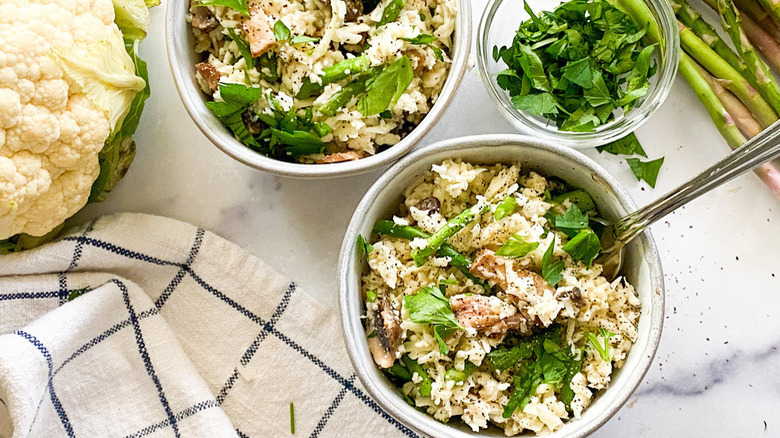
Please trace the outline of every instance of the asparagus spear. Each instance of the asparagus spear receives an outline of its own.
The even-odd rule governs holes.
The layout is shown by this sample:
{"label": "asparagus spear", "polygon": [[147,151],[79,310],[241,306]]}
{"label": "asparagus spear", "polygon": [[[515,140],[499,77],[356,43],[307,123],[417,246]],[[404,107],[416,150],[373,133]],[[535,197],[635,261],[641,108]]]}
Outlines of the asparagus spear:
{"label": "asparagus spear", "polygon": [[742,27],[751,43],[755,46],[773,68],[780,71],[780,44],[766,30],[747,15],[742,15]]}
{"label": "asparagus spear", "polygon": [[780,3],[776,2],[776,0],[759,0],[759,2],[764,9],[768,14],[770,19],[776,24],[780,25]]}
{"label": "asparagus spear", "polygon": [[[376,233],[409,240],[417,238],[427,239],[431,236],[423,231],[411,226],[401,226],[390,220],[380,220],[375,225],[373,231]],[[491,292],[490,288],[487,283],[471,274],[469,270],[471,263],[470,259],[445,243],[441,247],[437,253],[439,256],[451,258],[450,264],[461,270],[464,275],[475,283],[483,287],[486,291]]]}
{"label": "asparagus spear", "polygon": [[370,68],[370,59],[365,55],[347,59],[337,63],[330,67],[324,68],[320,84],[313,82],[308,78],[305,79],[300,89],[295,97],[299,99],[303,99],[309,97],[322,89],[328,84],[339,81],[353,75],[364,72]]}
{"label": "asparagus spear", "polygon": [[754,136],[761,132],[762,128],[744,104],[730,92],[717,80],[702,67],[697,63],[693,62],[698,72],[707,83],[723,106],[724,108],[724,115],[731,118],[742,134],[749,138]]}
{"label": "asparagus spear", "polygon": [[721,39],[714,27],[705,21],[698,12],[691,7],[685,0],[672,0],[671,4],[679,21],[690,29],[703,41],[735,69],[739,71],[755,86],[754,82],[749,76],[745,75],[747,67],[740,57],[733,51],[723,39]]}
{"label": "asparagus spear", "polygon": [[478,210],[477,205],[467,208],[455,217],[451,219],[442,227],[429,237],[427,245],[425,248],[414,250],[412,256],[417,266],[422,266],[427,258],[434,254],[440,249],[447,239],[459,231],[474,220],[490,207],[486,205]]}
{"label": "asparagus spear", "polygon": [[763,128],[767,127],[779,119],[772,108],[738,71],[731,66],[687,27],[678,22],[680,33],[681,45],[686,52],[717,78],[724,81],[724,86],[738,97],[751,111]]}
{"label": "asparagus spear", "polygon": [[[694,60],[681,50],[679,64],[679,71],[690,85],[697,96],[703,104],[722,135],[732,149],[739,147],[747,140],[739,130],[730,114],[726,110],[716,94],[702,75],[703,69],[699,70]],[[780,198],[780,171],[770,162],[756,168],[756,173],[778,198]]]}
{"label": "asparagus spear", "polygon": [[[767,33],[773,37],[776,41],[780,42],[780,27],[771,20],[768,14],[756,0],[735,0],[734,2],[737,7],[743,13],[743,22],[746,15],[757,25]],[[711,8],[717,11],[717,0],[704,0],[705,3]]]}
{"label": "asparagus spear", "polygon": [[733,3],[732,0],[718,0],[718,9],[721,16],[723,27],[729,35],[734,45],[744,61],[746,68],[746,72],[754,79],[756,87],[762,95],[772,107],[775,112],[780,114],[780,89],[770,69],[750,43],[742,28],[740,15]]}

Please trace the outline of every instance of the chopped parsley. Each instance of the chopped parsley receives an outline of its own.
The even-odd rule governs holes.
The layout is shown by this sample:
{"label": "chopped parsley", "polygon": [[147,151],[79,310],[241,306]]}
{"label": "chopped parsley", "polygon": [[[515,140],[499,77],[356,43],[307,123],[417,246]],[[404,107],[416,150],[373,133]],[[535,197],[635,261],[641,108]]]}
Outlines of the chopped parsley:
{"label": "chopped parsley", "polygon": [[[233,133],[242,143],[269,156],[283,159],[292,156],[309,155],[323,152],[325,146],[321,139],[331,131],[330,125],[320,122],[313,122],[311,108],[297,113],[295,109],[284,111],[278,103],[270,98],[272,108],[271,113],[256,113],[250,106],[264,95],[261,87],[249,87],[242,84],[219,82],[219,90],[222,101],[210,101],[205,104]],[[255,134],[249,131],[247,118],[259,132]]]}
{"label": "chopped parsley", "polygon": [[542,259],[542,276],[552,288],[556,287],[557,283],[560,282],[563,277],[562,273],[565,268],[565,263],[561,260],[554,262],[552,262],[555,243],[554,239],[548,248],[545,252]]}
{"label": "chopped parsley", "polygon": [[494,220],[497,221],[509,216],[513,213],[517,206],[517,202],[514,196],[508,196],[498,204],[494,212]]}
{"label": "chopped parsley", "polygon": [[495,368],[497,362],[507,369],[514,366],[516,371],[513,381],[513,392],[504,408],[502,416],[507,419],[518,409],[522,410],[535,393],[539,384],[549,384],[560,388],[560,398],[569,407],[574,395],[570,386],[572,378],[581,370],[582,365],[581,352],[577,350],[572,351],[571,347],[565,344],[562,327],[558,325],[554,325],[542,332],[524,340],[505,352],[499,358],[487,356]]}
{"label": "chopped parsley", "polygon": [[[358,235],[356,242],[357,251],[359,256],[369,255],[373,250],[373,246],[364,239],[362,235]],[[376,292],[374,292],[374,297],[376,297]]]}
{"label": "chopped parsley", "polygon": [[540,242],[526,242],[521,235],[515,234],[510,237],[507,242],[502,245],[495,253],[495,255],[519,258],[526,255],[537,248]]}
{"label": "chopped parsley", "polygon": [[607,152],[614,155],[633,155],[635,154],[647,158],[647,156],[638,139],[634,133],[632,133],[620,139],[605,145],[597,147],[598,152]]}
{"label": "chopped parsley", "polygon": [[563,231],[568,235],[575,235],[577,230],[581,230],[587,228],[589,223],[589,219],[587,215],[583,213],[576,204],[571,204],[564,214],[554,218],[554,226]]}
{"label": "chopped parsley", "polygon": [[443,53],[441,48],[432,44],[435,39],[434,35],[430,34],[421,34],[417,36],[412,38],[400,38],[412,44],[419,45],[423,45],[428,47],[432,49],[435,55],[438,60],[443,60]]}
{"label": "chopped parsley", "polygon": [[408,295],[404,297],[404,307],[408,310],[410,319],[416,323],[425,323],[430,324],[433,330],[435,338],[439,345],[439,350],[441,354],[446,354],[450,351],[444,340],[456,331],[463,328],[454,316],[449,300],[443,295],[440,289],[436,287],[428,286],[424,287],[414,295]]}
{"label": "chopped parsley", "polygon": [[277,41],[287,41],[290,45],[294,45],[311,42],[315,42],[319,41],[319,38],[302,35],[293,35],[289,28],[280,20],[277,20],[274,25],[273,30],[274,36]]}
{"label": "chopped parsley", "polygon": [[403,56],[391,64],[384,68],[374,77],[367,82],[365,95],[358,101],[357,108],[360,113],[365,116],[376,115],[393,108],[395,104],[410,84],[414,76],[414,72],[409,59],[407,56]]}
{"label": "chopped parsley", "polygon": [[593,230],[588,228],[580,231],[563,246],[563,250],[569,254],[575,262],[581,261],[589,268],[598,254],[601,248],[600,239]]}
{"label": "chopped parsley", "polygon": [[610,361],[610,350],[609,339],[616,334],[600,327],[599,327],[597,331],[599,336],[601,336],[603,340],[603,344],[600,343],[596,333],[590,332],[585,332],[584,335],[589,345],[597,351],[604,361]]}
{"label": "chopped parsley", "polygon": [[649,78],[656,72],[657,68],[652,59],[656,45],[645,46],[642,39],[646,31],[638,27],[629,16],[605,0],[572,0],[562,4],[555,9],[537,16],[525,2],[525,9],[531,18],[520,25],[510,47],[494,47],[493,58],[497,61],[501,60],[509,67],[497,75],[498,86],[508,91],[514,108],[552,120],[560,130],[586,132],[615,119],[617,113],[630,111],[649,90]]}
{"label": "chopped parsley", "polygon": [[462,382],[466,380],[478,367],[470,361],[466,361],[463,370],[457,370],[454,366],[447,370],[445,374],[445,380],[448,380],[456,382]]}
{"label": "chopped parsley", "polygon": [[418,384],[419,391],[422,396],[427,397],[431,397],[432,381],[425,369],[415,360],[410,358],[408,354],[403,354],[402,360],[409,374],[409,380],[411,380],[416,373],[422,380]]}
{"label": "chopped parsley", "polygon": [[644,180],[653,188],[655,187],[659,171],[664,161],[664,157],[655,160],[644,162],[637,158],[627,158],[626,161],[634,174],[637,178],[637,180]]}

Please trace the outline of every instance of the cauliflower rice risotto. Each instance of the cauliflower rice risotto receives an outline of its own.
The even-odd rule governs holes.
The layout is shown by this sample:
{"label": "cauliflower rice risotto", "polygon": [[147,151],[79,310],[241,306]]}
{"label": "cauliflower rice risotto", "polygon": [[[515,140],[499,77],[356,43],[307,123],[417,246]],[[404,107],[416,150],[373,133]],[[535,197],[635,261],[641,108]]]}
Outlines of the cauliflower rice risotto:
{"label": "cauliflower rice risotto", "polygon": [[476,432],[495,424],[511,437],[526,430],[540,433],[558,430],[568,418],[579,418],[596,394],[608,387],[613,368],[621,368],[636,338],[641,305],[632,286],[622,278],[610,282],[601,275],[601,266],[594,262],[600,247],[596,224],[588,219],[598,214],[590,196],[558,179],[520,170],[519,164],[483,166],[449,160],[435,166],[406,190],[398,217],[377,222],[374,231],[380,239],[370,244],[360,237],[359,246],[366,253],[370,270],[361,280],[366,302],[366,337],[375,361],[411,404],[445,422],[458,417]]}
{"label": "cauliflower rice risotto", "polygon": [[214,99],[206,104],[242,143],[262,154],[282,160],[321,164],[361,159],[397,143],[421,122],[438,98],[448,74],[457,7],[457,0],[194,0],[189,15],[196,41],[195,51],[203,55],[203,61],[196,65],[196,77],[203,91]]}

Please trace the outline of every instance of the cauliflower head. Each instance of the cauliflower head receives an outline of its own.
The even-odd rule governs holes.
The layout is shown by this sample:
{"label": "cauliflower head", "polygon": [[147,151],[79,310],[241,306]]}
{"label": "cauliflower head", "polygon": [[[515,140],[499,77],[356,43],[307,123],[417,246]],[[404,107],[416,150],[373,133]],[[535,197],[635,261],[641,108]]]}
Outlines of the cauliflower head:
{"label": "cauliflower head", "polygon": [[0,240],[22,233],[37,236],[45,235],[81,209],[88,202],[93,184],[101,173],[99,155],[114,131],[120,127],[138,93],[147,88],[144,80],[136,75],[136,67],[125,45],[122,33],[115,23],[115,10],[111,0],[1,0],[0,5]]}

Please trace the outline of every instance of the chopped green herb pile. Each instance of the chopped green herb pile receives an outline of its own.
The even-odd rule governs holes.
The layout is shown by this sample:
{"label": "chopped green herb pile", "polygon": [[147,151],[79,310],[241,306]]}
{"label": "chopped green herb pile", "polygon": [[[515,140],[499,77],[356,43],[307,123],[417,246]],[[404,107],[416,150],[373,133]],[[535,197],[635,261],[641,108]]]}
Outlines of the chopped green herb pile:
{"label": "chopped green herb pile", "polygon": [[495,370],[503,372],[510,368],[515,367],[515,374],[513,380],[513,392],[508,402],[504,407],[503,418],[510,418],[517,408],[522,410],[534,394],[539,384],[547,384],[554,385],[560,388],[560,399],[569,407],[573,399],[574,394],[570,386],[572,378],[582,369],[582,358],[581,351],[572,348],[564,342],[562,326],[555,325],[540,333],[517,341],[514,346],[499,348],[488,353],[487,358]]}
{"label": "chopped green herb pile", "polygon": [[494,47],[493,57],[497,61],[501,60],[509,67],[497,75],[497,84],[509,92],[514,108],[554,121],[560,130],[586,132],[615,119],[618,114],[630,111],[648,91],[650,78],[657,69],[652,59],[655,45],[644,45],[645,30],[638,27],[628,15],[603,0],[573,0],[562,4],[553,11],[545,11],[537,16],[526,3],[525,8],[532,18],[520,24],[511,47]]}
{"label": "chopped green herb pile", "polygon": [[274,114],[256,114],[250,106],[264,95],[261,88],[229,83],[219,83],[219,90],[222,101],[210,101],[205,104],[234,134],[244,144],[266,155],[282,159],[286,157],[321,153],[324,149],[324,143],[319,139],[332,131],[329,125],[319,122],[312,122],[312,112],[310,108],[300,114],[293,109],[286,111],[274,100],[270,101]]}

